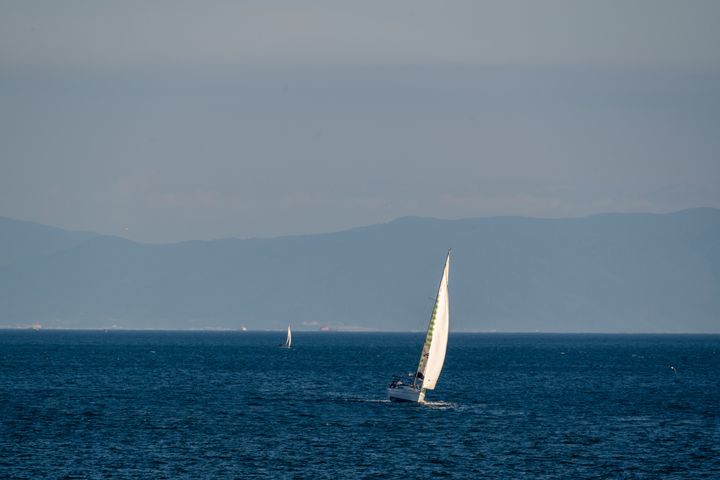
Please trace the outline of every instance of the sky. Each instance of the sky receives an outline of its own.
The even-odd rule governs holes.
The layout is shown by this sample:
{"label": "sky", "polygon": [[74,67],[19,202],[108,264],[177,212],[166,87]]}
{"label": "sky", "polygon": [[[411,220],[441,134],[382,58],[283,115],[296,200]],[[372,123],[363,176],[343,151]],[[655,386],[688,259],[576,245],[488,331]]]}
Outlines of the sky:
{"label": "sky", "polygon": [[122,236],[144,242],[172,242],[193,239],[266,237],[332,231],[412,215],[451,218],[509,215],[565,217],[604,212],[664,212],[699,206],[720,206],[720,1],[542,1],[355,2],[11,1],[0,0],[0,216]]}

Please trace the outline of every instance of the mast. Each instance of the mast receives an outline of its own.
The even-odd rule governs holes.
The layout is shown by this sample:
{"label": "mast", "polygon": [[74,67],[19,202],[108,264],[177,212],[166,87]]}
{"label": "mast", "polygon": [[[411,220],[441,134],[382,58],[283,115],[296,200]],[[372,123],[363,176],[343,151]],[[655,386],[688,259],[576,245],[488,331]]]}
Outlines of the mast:
{"label": "mast", "polygon": [[418,366],[412,386],[416,387],[420,379],[420,389],[433,389],[442,369],[445,357],[449,327],[449,306],[448,281],[450,257],[452,251],[450,248],[447,255],[426,336]]}

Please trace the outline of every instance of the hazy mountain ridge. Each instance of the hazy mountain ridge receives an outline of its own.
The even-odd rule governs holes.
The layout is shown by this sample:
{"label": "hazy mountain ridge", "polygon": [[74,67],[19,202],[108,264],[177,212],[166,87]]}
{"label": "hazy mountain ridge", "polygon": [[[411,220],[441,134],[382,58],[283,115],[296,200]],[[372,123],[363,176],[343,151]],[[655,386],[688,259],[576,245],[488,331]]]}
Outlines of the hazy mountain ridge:
{"label": "hazy mountain ridge", "polygon": [[[6,218],[0,222],[4,264],[0,264],[0,326],[39,322],[46,326],[85,327],[164,328],[222,327],[279,328],[291,321],[299,328],[318,328],[322,325],[348,325],[387,330],[424,330],[445,254],[448,247],[455,249],[451,272],[451,313],[454,330],[631,331],[720,331],[720,210],[704,208],[665,214],[605,214],[573,219],[544,219],[508,217],[451,220],[405,217],[391,222],[334,233],[265,239],[193,241],[161,245],[136,243],[121,238],[35,228],[19,234],[22,225]],[[5,249],[6,229],[15,232],[13,238],[38,236],[28,244],[43,246],[32,250]]]}
{"label": "hazy mountain ridge", "polygon": [[0,217],[0,266],[42,255],[63,251],[98,235],[90,232],[70,231],[36,223]]}

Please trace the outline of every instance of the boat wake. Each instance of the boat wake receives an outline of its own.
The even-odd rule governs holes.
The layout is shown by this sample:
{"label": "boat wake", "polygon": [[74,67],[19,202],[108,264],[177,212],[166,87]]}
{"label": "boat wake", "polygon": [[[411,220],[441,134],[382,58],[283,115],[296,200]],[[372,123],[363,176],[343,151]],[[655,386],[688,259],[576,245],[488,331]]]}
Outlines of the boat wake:
{"label": "boat wake", "polygon": [[457,403],[440,401],[426,401],[419,404],[425,407],[432,409],[441,410],[455,410],[459,408],[459,406]]}
{"label": "boat wake", "polygon": [[439,401],[409,402],[394,402],[386,398],[384,399],[372,398],[350,397],[345,397],[337,396],[334,400],[339,401],[353,403],[391,404],[401,406],[418,406],[436,410],[454,410],[459,409],[458,403]]}
{"label": "boat wake", "polygon": [[333,400],[340,402],[357,403],[392,403],[389,399],[365,398],[361,397],[349,397],[338,394],[334,394],[336,395],[332,395]]}

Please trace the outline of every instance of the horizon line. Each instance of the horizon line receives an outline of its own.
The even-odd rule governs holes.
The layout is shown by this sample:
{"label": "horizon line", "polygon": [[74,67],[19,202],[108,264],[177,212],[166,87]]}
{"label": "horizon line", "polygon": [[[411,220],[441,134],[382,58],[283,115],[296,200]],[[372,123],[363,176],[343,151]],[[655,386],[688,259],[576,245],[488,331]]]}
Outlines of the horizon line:
{"label": "horizon line", "polygon": [[[30,326],[16,326],[0,325],[0,332],[7,331],[32,331],[36,332],[47,331],[108,332],[172,332],[183,333],[196,332],[219,333],[283,333],[287,329],[245,329],[247,330],[228,328],[145,328],[97,327],[80,328],[62,327],[48,327],[34,328]],[[448,332],[452,334],[515,334],[530,335],[534,334],[569,335],[720,335],[720,331],[713,332],[709,331],[684,331],[680,332],[664,331],[588,331],[570,330],[566,331],[546,330],[498,330],[457,330]],[[423,330],[386,330],[364,329],[342,329],[329,328],[328,330],[314,329],[293,329],[293,333],[313,333],[326,334],[330,333],[355,334],[421,334],[427,332]]]}

